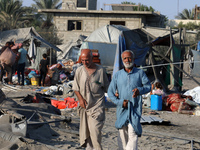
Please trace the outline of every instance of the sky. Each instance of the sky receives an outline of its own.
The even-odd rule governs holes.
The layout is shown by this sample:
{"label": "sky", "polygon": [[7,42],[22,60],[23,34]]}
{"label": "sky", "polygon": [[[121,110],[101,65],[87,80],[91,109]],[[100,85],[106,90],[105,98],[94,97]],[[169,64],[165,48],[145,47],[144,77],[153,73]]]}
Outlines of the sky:
{"label": "sky", "polygon": [[[170,19],[175,19],[175,16],[179,13],[177,12],[182,12],[185,8],[188,9],[196,8],[195,7],[195,5],[200,6],[200,0],[108,0],[97,0],[97,9],[103,8],[103,9],[108,10],[110,9],[109,6],[106,6],[104,7],[104,4],[122,4],[120,3],[125,1],[129,2],[132,2],[137,4],[140,3],[144,5],[151,6],[157,11],[158,11],[162,14],[167,16],[169,20]],[[31,6],[32,3],[34,3],[33,0],[23,0],[23,5],[26,6]]]}

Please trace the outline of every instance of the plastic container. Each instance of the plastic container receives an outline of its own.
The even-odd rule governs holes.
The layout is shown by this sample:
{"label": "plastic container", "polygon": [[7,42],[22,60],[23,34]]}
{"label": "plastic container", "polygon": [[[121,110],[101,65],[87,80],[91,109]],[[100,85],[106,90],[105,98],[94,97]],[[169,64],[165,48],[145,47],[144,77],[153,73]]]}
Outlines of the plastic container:
{"label": "plastic container", "polygon": [[162,110],[162,96],[158,95],[151,95],[151,107],[149,107],[153,110],[158,110],[158,111]]}
{"label": "plastic container", "polygon": [[107,97],[105,95],[105,102],[107,102]]}
{"label": "plastic container", "polygon": [[39,78],[33,78],[35,77],[31,78],[31,84],[34,85],[39,85]]}

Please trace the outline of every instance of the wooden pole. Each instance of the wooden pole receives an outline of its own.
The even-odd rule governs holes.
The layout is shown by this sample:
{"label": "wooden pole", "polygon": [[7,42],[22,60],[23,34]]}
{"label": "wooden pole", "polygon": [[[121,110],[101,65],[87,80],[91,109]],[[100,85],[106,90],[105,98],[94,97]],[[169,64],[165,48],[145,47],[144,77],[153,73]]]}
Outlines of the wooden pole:
{"label": "wooden pole", "polygon": [[172,35],[171,28],[170,29],[170,46],[168,50],[165,55],[166,56],[170,53],[173,45],[172,41],[173,43],[172,39]]}
{"label": "wooden pole", "polygon": [[164,81],[161,77],[158,69],[154,66],[156,63],[156,61],[152,50],[152,46],[150,50],[150,56],[149,54],[151,64],[152,66],[153,71],[155,78],[155,79],[160,81],[162,85],[164,90],[167,91],[168,91],[168,87],[166,85]]}
{"label": "wooden pole", "polygon": [[[182,57],[182,30],[183,29],[179,28],[179,42],[181,53],[180,63],[181,62],[183,62]],[[182,83],[182,71],[180,74],[180,79]],[[183,64],[181,64],[181,69],[183,69],[183,66],[182,68]],[[180,89],[181,92],[182,87],[181,89],[181,85],[179,89]]]}
{"label": "wooden pole", "polygon": [[50,47],[50,67],[52,64],[52,49]]}
{"label": "wooden pole", "polygon": [[[171,63],[170,65],[170,87],[173,88],[174,88],[175,84],[175,72],[174,67]],[[172,34],[171,27],[170,30],[170,45],[171,49],[170,54],[170,59],[173,63],[174,61],[174,52],[173,47]]]}
{"label": "wooden pole", "polygon": [[149,53],[150,60],[152,67],[155,78],[156,79],[158,79],[158,74],[157,69],[153,66],[156,64],[155,61],[153,54],[152,47],[150,50],[150,55]]}

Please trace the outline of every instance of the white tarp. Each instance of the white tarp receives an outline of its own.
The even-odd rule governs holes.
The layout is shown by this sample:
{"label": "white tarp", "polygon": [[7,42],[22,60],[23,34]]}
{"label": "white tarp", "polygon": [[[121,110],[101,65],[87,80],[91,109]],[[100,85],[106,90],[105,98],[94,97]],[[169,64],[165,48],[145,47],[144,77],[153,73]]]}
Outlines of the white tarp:
{"label": "white tarp", "polygon": [[80,46],[82,43],[86,38],[86,36],[80,35],[77,39],[73,40],[73,39],[69,42],[65,44],[59,45],[58,44],[58,48],[62,50],[62,52],[57,52],[57,60],[70,59],[74,60],[72,61],[77,61],[77,60],[79,56],[79,52]]}
{"label": "white tarp", "polygon": [[109,67],[109,66],[113,66],[115,57],[117,44],[119,40],[119,37],[123,30],[124,31],[129,31],[131,30],[123,26],[107,25],[97,29],[88,36],[85,40],[81,46],[80,50],[86,48],[98,50],[98,51],[100,55],[101,65]]}
{"label": "white tarp", "polygon": [[7,41],[15,41],[17,43],[23,43],[24,41],[31,40],[33,38],[38,40],[41,41],[42,45],[41,47],[50,47],[58,51],[62,51],[60,49],[55,46],[51,44],[47,41],[42,38],[36,31],[33,27],[28,27],[30,28],[23,28],[10,30],[4,31],[0,33],[0,45],[3,46],[4,46]]}
{"label": "white tarp", "polygon": [[99,57],[101,61],[101,65],[104,66],[113,66],[115,57],[117,44],[111,43],[105,43],[89,42],[83,42],[83,43],[80,49],[94,49],[98,50],[100,57]]}
{"label": "white tarp", "polygon": [[100,28],[99,28],[90,34],[91,35],[87,37],[85,41],[87,42],[91,42],[108,43],[113,43],[117,44],[119,39],[119,35],[121,34],[121,31],[126,31],[131,30],[127,28],[122,26],[115,26],[107,25],[105,26],[104,26]]}
{"label": "white tarp", "polygon": [[22,29],[17,29],[4,31],[0,33],[0,43],[3,47],[7,41],[15,41],[17,43],[22,43],[27,40],[30,39],[31,39],[31,29],[34,35],[35,34],[37,36],[41,36],[36,32],[35,31],[35,30],[31,28],[20,28]]}
{"label": "white tarp", "polygon": [[79,49],[79,47],[76,47],[76,43],[72,42],[69,42],[69,43],[57,46],[64,52],[57,52],[57,60],[70,59],[74,60],[72,61],[77,61],[78,57]]}
{"label": "white tarp", "polygon": [[31,38],[31,40],[28,52],[29,57],[34,58],[35,58],[37,54],[36,55],[36,50],[35,43],[32,41],[35,39]]}
{"label": "white tarp", "polygon": [[195,102],[200,104],[200,86],[198,86],[193,89],[189,90],[184,93],[184,95],[188,95],[192,96],[192,97]]}
{"label": "white tarp", "polygon": [[65,59],[65,57],[69,51],[70,49],[74,44],[74,42],[70,42],[66,44],[58,45],[58,47],[64,52],[57,52],[57,59],[60,60],[61,59]]}

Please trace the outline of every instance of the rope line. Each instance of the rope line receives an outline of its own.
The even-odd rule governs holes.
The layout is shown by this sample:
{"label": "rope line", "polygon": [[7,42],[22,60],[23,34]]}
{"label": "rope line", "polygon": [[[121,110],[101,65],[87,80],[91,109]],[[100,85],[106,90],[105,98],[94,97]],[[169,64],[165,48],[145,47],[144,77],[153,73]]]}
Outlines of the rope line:
{"label": "rope line", "polygon": [[190,62],[182,62],[168,63],[155,65],[151,65],[142,67],[137,67],[143,69],[147,68],[151,68],[152,66],[156,67],[160,66],[164,66],[172,64],[176,64],[174,65],[178,64],[189,63],[187,64],[194,63],[200,63],[200,61],[194,61]]}

